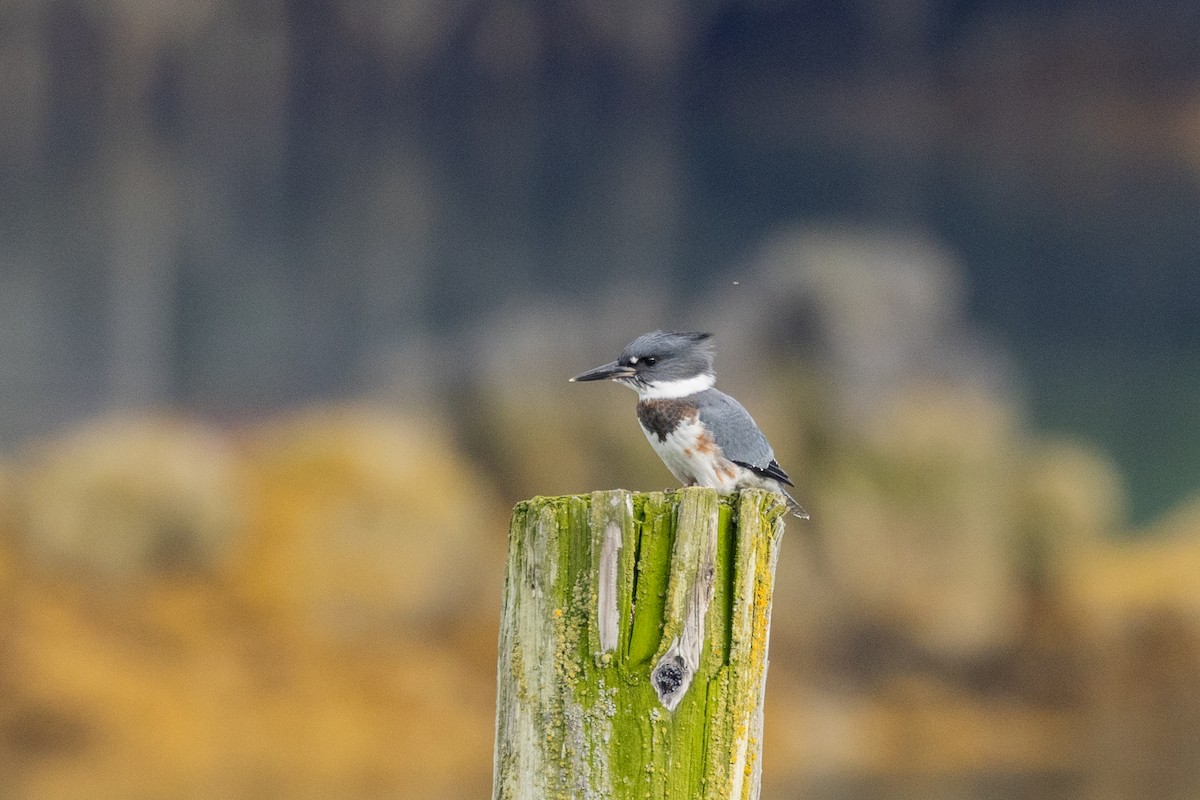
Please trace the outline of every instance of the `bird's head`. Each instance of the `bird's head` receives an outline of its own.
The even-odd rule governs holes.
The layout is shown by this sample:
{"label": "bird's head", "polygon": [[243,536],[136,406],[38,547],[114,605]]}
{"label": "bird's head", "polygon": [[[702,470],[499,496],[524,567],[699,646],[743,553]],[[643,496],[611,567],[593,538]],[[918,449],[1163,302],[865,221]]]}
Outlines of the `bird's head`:
{"label": "bird's head", "polygon": [[628,345],[616,360],[578,375],[570,380],[580,382],[610,379],[634,389],[643,399],[656,398],[683,397],[711,387],[715,378],[712,365],[713,357],[710,333],[654,331],[640,336]]}

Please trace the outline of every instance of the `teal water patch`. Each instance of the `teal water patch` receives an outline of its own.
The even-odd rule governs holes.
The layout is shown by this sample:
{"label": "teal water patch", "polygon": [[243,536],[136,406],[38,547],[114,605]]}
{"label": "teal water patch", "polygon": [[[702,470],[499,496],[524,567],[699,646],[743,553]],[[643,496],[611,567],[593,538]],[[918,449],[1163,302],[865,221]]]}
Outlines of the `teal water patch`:
{"label": "teal water patch", "polygon": [[1013,345],[1027,379],[1027,399],[1035,428],[1092,443],[1118,464],[1128,494],[1130,521],[1134,526],[1144,526],[1200,491],[1200,353],[1150,345],[1108,346],[1095,343],[1045,344]]}

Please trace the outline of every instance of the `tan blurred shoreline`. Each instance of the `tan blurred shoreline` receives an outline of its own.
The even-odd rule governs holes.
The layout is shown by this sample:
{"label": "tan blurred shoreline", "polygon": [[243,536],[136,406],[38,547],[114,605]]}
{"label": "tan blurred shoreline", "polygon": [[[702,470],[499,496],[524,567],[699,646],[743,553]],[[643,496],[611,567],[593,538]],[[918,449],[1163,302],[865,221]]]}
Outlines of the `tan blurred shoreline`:
{"label": "tan blurred shoreline", "polygon": [[[495,628],[506,519],[483,465],[462,454],[437,418],[375,407],[331,405],[230,433],[178,416],[101,420],[26,449],[5,469],[5,523],[0,555],[0,767],[13,794],[22,798],[383,797],[445,798],[484,795],[490,783]],[[776,796],[834,796],[851,786],[875,798],[950,791],[977,798],[1002,785],[1019,797],[1184,798],[1198,785],[1192,738],[1200,721],[1200,625],[1195,573],[1200,562],[1200,510],[1188,507],[1133,540],[1096,498],[1117,491],[1106,462],[1075,446],[1026,440],[1006,410],[975,397],[928,388],[895,406],[881,437],[863,437],[821,457],[807,495],[818,510],[813,531],[790,526],[781,561],[768,697],[764,784]],[[534,477],[554,447],[510,453]]]}

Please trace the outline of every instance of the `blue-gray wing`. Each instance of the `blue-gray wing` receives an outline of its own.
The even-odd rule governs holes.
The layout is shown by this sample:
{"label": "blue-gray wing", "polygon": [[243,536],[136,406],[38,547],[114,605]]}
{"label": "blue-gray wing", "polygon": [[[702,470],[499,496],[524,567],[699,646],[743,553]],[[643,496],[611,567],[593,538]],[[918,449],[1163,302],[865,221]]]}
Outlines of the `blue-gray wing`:
{"label": "blue-gray wing", "polygon": [[715,389],[710,389],[695,395],[701,423],[707,427],[726,458],[766,477],[774,478],[788,485],[793,484],[775,460],[772,448],[747,411],[737,400]]}

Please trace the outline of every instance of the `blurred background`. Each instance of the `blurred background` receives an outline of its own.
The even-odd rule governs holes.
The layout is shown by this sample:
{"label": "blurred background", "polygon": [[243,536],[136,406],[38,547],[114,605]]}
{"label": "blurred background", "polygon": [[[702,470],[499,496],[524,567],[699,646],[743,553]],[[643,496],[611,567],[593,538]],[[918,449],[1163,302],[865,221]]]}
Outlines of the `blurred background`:
{"label": "blurred background", "polygon": [[1004,0],[752,0],[528,3],[515,0],[8,0],[0,15],[0,798],[462,798],[490,792],[496,630],[509,508],[520,498],[605,488],[660,489],[672,483],[637,428],[627,390],[565,383],[652,328],[715,330],[720,384],[743,400],[769,435],[814,520],[790,522],[778,576],[764,762],[764,796],[810,800],[920,798],[1197,798],[1200,785],[1200,6],[1186,0],[1147,3]]}

